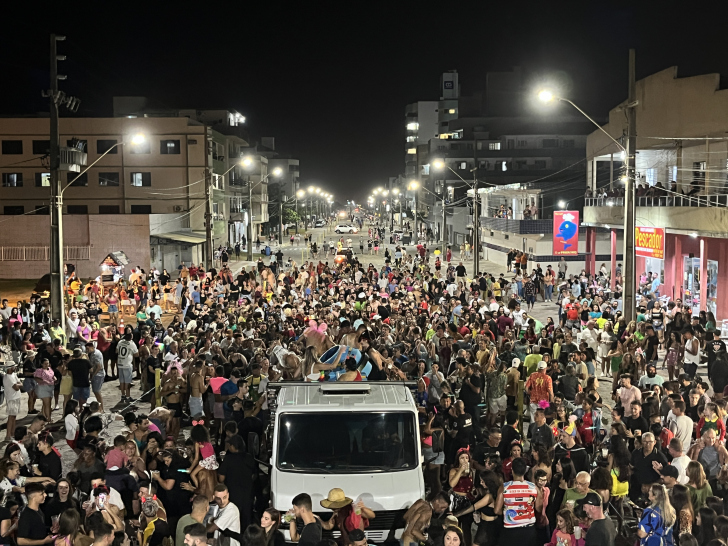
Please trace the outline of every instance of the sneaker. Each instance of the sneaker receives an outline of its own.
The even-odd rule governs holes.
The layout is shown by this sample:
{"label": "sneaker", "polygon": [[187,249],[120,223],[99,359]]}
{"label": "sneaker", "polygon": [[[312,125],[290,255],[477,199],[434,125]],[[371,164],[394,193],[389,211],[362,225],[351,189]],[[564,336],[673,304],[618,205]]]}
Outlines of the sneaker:
{"label": "sneaker", "polygon": [[39,412],[39,410],[35,409],[28,411],[28,414],[38,414]]}
{"label": "sneaker", "polygon": [[57,404],[56,404],[53,410],[53,411],[57,411],[61,409],[59,405]]}

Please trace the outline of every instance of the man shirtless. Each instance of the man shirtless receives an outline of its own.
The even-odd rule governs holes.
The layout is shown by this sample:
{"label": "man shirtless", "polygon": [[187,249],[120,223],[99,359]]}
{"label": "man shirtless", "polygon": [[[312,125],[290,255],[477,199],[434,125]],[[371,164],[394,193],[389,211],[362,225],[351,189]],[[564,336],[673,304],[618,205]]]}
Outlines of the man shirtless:
{"label": "man shirtless", "polygon": [[178,365],[171,365],[170,369],[167,375],[167,379],[161,389],[161,395],[166,398],[166,406],[170,411],[174,411],[174,417],[173,417],[168,435],[176,440],[180,429],[180,419],[183,412],[182,410],[181,397],[187,390],[187,384],[184,378],[180,374]]}
{"label": "man shirtless", "polygon": [[189,381],[190,394],[189,403],[190,415],[194,418],[203,415],[204,409],[202,394],[206,391],[207,387],[205,377],[201,372],[202,362],[196,359],[192,364],[190,372]]}

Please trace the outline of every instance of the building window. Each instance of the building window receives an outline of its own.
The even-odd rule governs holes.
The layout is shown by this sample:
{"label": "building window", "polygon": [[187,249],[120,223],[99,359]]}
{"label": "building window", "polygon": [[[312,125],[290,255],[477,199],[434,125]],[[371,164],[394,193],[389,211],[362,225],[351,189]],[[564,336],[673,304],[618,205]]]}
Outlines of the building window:
{"label": "building window", "polygon": [[545,148],[557,148],[559,147],[559,143],[558,139],[543,139],[542,142],[542,147]]}
{"label": "building window", "polygon": [[501,143],[499,142],[490,142],[488,146],[489,150],[493,151],[502,149],[501,148]]}
{"label": "building window", "polygon": [[[672,167],[668,167],[668,180],[672,182],[676,182],[678,173],[677,166],[670,166]],[[728,160],[726,160],[726,167],[728,170]]]}
{"label": "building window", "polygon": [[465,149],[468,150],[473,150],[473,143],[465,143]]}
{"label": "building window", "polygon": [[3,173],[2,178],[2,183],[3,187],[23,187],[23,178],[22,173]]}
{"label": "building window", "polygon": [[23,144],[22,140],[2,140],[2,154],[7,155],[21,155],[23,152]]}
{"label": "building window", "polygon": [[469,167],[468,166],[467,162],[459,162],[458,164],[458,168],[461,170],[465,170]]}
{"label": "building window", "polygon": [[67,208],[67,213],[70,214],[88,214],[88,206],[86,205],[68,205]]}
{"label": "building window", "polygon": [[523,148],[528,146],[527,140],[517,140],[517,147]]}
{"label": "building window", "polygon": [[575,146],[575,140],[573,139],[566,139],[564,140],[563,141],[563,148],[574,148]]}
{"label": "building window", "polygon": [[428,164],[426,164],[422,166],[422,174],[425,175],[429,176],[430,172],[430,165]]}
{"label": "building window", "polygon": [[450,146],[450,150],[460,150],[460,144],[458,143],[452,143]]}
{"label": "building window", "polygon": [[656,169],[654,168],[648,168],[645,173],[646,177],[647,184],[650,186],[654,186],[656,183]]}
{"label": "building window", "polygon": [[97,154],[103,154],[107,152],[110,154],[117,154],[118,152],[117,140],[113,139],[98,139],[97,142]]}
{"label": "building window", "polygon": [[99,186],[120,186],[120,174],[117,172],[99,172]]}
{"label": "building window", "polygon": [[417,152],[416,148],[410,148],[407,150],[407,154],[410,155],[415,155]]}
{"label": "building window", "polygon": [[49,154],[50,150],[50,140],[32,140],[32,150],[34,155],[44,155]]}
{"label": "building window", "polygon": [[448,148],[444,145],[438,145],[437,148],[438,151],[442,151],[447,149]]}
{"label": "building window", "polygon": [[516,160],[515,163],[514,168],[517,170],[523,170],[527,169],[527,161],[525,160]]}
{"label": "building window", "polygon": [[406,129],[409,131],[417,131],[419,128],[419,123],[417,122],[411,122],[406,125]]}
{"label": "building window", "polygon": [[4,206],[4,214],[7,215],[23,215],[24,213],[24,206],[21,206],[18,205],[14,206]]}
{"label": "building window", "polygon": [[414,136],[407,136],[406,138],[406,142],[414,142],[416,139],[416,137]]}
{"label": "building window", "polygon": [[120,214],[120,209],[119,205],[100,205],[99,208],[99,214]]}
{"label": "building window", "polygon": [[477,142],[476,149],[478,150],[482,150],[483,148],[483,142]]}
{"label": "building window", "polygon": [[515,147],[515,143],[514,139],[507,139],[507,149],[512,149]]}
{"label": "building window", "polygon": [[545,169],[547,168],[547,164],[546,160],[535,160],[534,164],[536,169]]}
{"label": "building window", "polygon": [[87,140],[75,139],[71,139],[66,141],[66,146],[69,147],[73,147],[85,152],[87,149]]}
{"label": "building window", "polygon": [[146,186],[151,186],[151,172],[131,172],[131,185],[139,187]]}
{"label": "building window", "polygon": [[151,143],[147,138],[138,143],[132,143],[129,145],[131,154],[151,154]]}
{"label": "building window", "polygon": [[49,205],[36,205],[34,208],[33,214],[36,215],[49,215],[50,213],[50,209]]}
{"label": "building window", "polygon": [[693,162],[692,184],[703,187],[705,183],[706,171],[706,162]]}
{"label": "building window", "polygon": [[452,108],[453,109],[448,109],[448,114],[454,114],[456,113],[456,109]]}
{"label": "building window", "polygon": [[150,205],[131,205],[131,214],[151,214],[152,212],[152,206]]}
{"label": "building window", "polygon": [[80,174],[73,172],[67,172],[67,183],[74,187],[81,186],[88,186],[88,182],[87,173]]}
{"label": "building window", "polygon": [[502,171],[506,171],[508,170],[507,163],[506,161],[502,161],[501,163],[501,167]]}
{"label": "building window", "polygon": [[180,148],[180,140],[161,140],[160,143],[160,154],[165,155],[177,155],[181,153]]}
{"label": "building window", "polygon": [[50,173],[41,173],[35,172],[35,187],[50,187]]}

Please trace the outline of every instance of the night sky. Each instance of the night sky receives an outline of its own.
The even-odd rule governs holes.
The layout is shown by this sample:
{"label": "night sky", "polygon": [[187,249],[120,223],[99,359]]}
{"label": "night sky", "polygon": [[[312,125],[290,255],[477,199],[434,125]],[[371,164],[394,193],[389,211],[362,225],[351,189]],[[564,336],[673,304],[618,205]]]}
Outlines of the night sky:
{"label": "night sky", "polygon": [[626,97],[628,48],[637,48],[637,78],[676,64],[682,76],[711,72],[728,73],[726,2],[656,2],[640,0],[629,2],[407,2],[403,0],[391,2],[200,2],[145,2],[126,10],[123,3],[104,3],[102,10],[87,2],[57,4],[53,16],[45,16],[40,4],[27,2],[28,11],[18,8],[0,36],[2,73],[0,114],[32,113],[48,109],[39,92],[48,86],[48,44],[51,31],[68,36],[58,49],[69,58],[59,65],[68,78],[60,88],[83,99],[80,116],[110,116],[113,95],[144,95],[158,105],[173,108],[234,108],[246,115],[252,135],[275,135],[279,152],[300,158],[302,180],[320,185],[339,199],[362,198],[373,188],[404,170],[404,106],[411,101],[439,99],[439,74],[450,69],[458,69],[463,95],[482,90],[486,72],[521,65],[534,82],[556,79],[565,87],[563,93],[593,115],[604,119],[608,110]]}

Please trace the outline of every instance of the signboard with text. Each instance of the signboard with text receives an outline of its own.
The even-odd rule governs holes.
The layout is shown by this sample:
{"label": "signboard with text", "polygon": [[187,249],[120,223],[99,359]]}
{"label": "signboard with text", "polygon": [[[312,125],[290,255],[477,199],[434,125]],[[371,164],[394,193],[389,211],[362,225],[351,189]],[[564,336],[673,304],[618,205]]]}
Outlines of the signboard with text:
{"label": "signboard with text", "polygon": [[645,257],[659,259],[664,259],[665,239],[665,233],[663,228],[641,227],[635,227],[635,255]]}
{"label": "signboard with text", "polygon": [[579,223],[579,211],[554,211],[553,226],[553,255],[559,256],[578,255]]}

